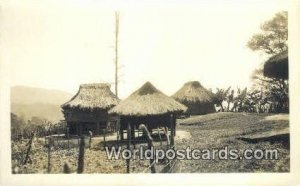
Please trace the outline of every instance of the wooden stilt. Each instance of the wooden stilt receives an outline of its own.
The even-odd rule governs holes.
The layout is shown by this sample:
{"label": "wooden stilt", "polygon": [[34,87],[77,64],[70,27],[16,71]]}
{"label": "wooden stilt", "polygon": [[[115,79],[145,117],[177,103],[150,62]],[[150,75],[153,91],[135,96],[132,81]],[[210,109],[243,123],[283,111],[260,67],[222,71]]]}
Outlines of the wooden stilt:
{"label": "wooden stilt", "polygon": [[160,145],[162,148],[162,138],[160,132],[160,128],[158,127],[157,131],[158,129],[158,133],[160,141]]}
{"label": "wooden stilt", "polygon": [[67,127],[67,135],[66,133],[67,137],[67,143],[68,141],[67,146],[68,144],[68,150],[70,146],[69,137],[69,127]]}
{"label": "wooden stilt", "polygon": [[174,114],[173,116],[173,120],[174,132],[174,136],[176,136],[176,118]]}
{"label": "wooden stilt", "polygon": [[105,127],[104,132],[103,138],[104,144],[104,149],[106,146],[106,129]]}
{"label": "wooden stilt", "polygon": [[168,128],[166,126],[164,129],[164,133],[167,139],[167,145],[169,149],[170,146],[170,140],[168,132]]}
{"label": "wooden stilt", "polygon": [[[127,128],[127,149],[130,150],[131,140],[131,127],[130,123],[128,123]],[[127,168],[127,173],[130,173],[130,159],[128,159],[126,160]]]}
{"label": "wooden stilt", "polygon": [[48,154],[48,164],[47,173],[50,173],[51,171],[51,144],[50,140],[52,139],[49,139],[47,148],[48,152],[47,150]]}
{"label": "wooden stilt", "polygon": [[133,146],[135,150],[135,146],[136,142],[135,137],[136,125],[133,125],[132,136],[133,142]]}
{"label": "wooden stilt", "polygon": [[96,134],[99,135],[100,133],[100,123],[98,121],[96,124]]}
{"label": "wooden stilt", "polygon": [[[142,129],[146,137],[148,144],[148,149],[154,148],[153,147],[153,139],[150,134],[150,133],[147,128],[144,124],[142,124],[138,127],[141,129]],[[155,163],[155,159],[153,158],[154,159],[150,159],[150,165],[151,173],[156,173]]]}
{"label": "wooden stilt", "polygon": [[85,143],[84,136],[81,136],[80,138],[80,142],[79,151],[78,160],[77,173],[81,174],[84,170],[84,160],[85,148],[84,150],[85,146]]}
{"label": "wooden stilt", "polygon": [[171,137],[170,144],[172,148],[174,145],[174,127],[173,123],[174,125],[173,120],[173,114],[171,114],[170,117],[170,123],[171,133]]}
{"label": "wooden stilt", "polygon": [[30,158],[29,156],[30,154],[31,149],[34,136],[34,132],[33,132],[27,145],[28,145],[27,151],[25,159],[23,163],[24,166]]}

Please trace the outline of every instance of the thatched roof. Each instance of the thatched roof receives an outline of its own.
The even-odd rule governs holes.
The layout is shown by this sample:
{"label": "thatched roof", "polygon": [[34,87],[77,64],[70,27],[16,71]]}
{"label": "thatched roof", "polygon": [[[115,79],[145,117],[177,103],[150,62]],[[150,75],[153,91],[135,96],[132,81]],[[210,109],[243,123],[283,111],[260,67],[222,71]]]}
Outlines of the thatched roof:
{"label": "thatched roof", "polygon": [[117,97],[110,89],[110,84],[100,83],[96,83],[92,84],[84,84],[80,85],[79,91],[77,93],[72,99],[61,106],[63,109],[68,108],[90,109],[109,109],[114,106],[118,104],[120,100]]}
{"label": "thatched roof", "polygon": [[184,105],[167,96],[153,86],[150,82],[146,82],[142,87],[133,93],[126,99],[122,101],[115,107],[110,110],[109,113],[115,113],[120,115],[131,116],[141,116],[156,115],[168,113],[181,112],[187,109]]}
{"label": "thatched roof", "polygon": [[286,50],[268,59],[264,65],[264,76],[271,77],[286,79],[288,79],[288,50]]}
{"label": "thatched roof", "polygon": [[267,62],[274,62],[272,63],[276,62],[274,63],[279,62],[283,62],[287,60],[288,60],[288,50],[286,50],[284,51],[279,53],[275,55],[270,58],[269,59]]}
{"label": "thatched roof", "polygon": [[177,91],[172,97],[176,100],[180,102],[194,102],[205,103],[209,103],[214,101],[214,94],[210,91],[206,89],[197,81],[191,81],[186,83],[185,83],[182,88]]}

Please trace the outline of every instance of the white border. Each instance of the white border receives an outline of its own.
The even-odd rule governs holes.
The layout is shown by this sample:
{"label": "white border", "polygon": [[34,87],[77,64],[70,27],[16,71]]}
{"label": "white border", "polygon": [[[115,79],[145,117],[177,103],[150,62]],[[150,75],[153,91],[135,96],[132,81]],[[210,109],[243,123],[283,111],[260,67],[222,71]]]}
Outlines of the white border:
{"label": "white border", "polygon": [[[10,70],[9,59],[4,59],[1,53],[5,52],[5,43],[0,42],[0,92],[0,143],[1,147],[0,162],[1,167],[0,171],[0,185],[6,186],[15,185],[36,185],[40,186],[45,185],[141,185],[142,182],[145,185],[209,185],[268,185],[272,186],[281,185],[300,185],[300,139],[300,123],[298,118],[300,114],[300,88],[299,84],[300,76],[300,0],[289,0],[289,44],[290,100],[290,120],[291,142],[291,173],[224,173],[226,174],[216,173],[211,174],[205,173],[183,174],[132,174],[128,175],[124,174],[116,174],[64,175],[43,175],[39,174],[29,175],[12,175],[10,169],[11,165],[10,156],[10,112]],[[3,5],[1,2],[0,10],[2,18]],[[157,0],[155,3],[159,3]]]}

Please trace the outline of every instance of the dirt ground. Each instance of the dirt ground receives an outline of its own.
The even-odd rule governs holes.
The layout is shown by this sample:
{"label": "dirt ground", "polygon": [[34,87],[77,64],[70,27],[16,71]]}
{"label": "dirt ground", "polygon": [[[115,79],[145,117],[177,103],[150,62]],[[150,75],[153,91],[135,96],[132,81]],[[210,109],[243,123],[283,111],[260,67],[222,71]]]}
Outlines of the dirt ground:
{"label": "dirt ground", "polygon": [[290,159],[289,142],[284,141],[274,141],[276,142],[263,141],[255,143],[249,143],[238,139],[239,137],[251,134],[258,134],[271,131],[282,130],[289,128],[288,114],[281,114],[277,115],[271,114],[256,114],[234,113],[216,113],[200,116],[195,116],[187,119],[179,120],[178,130],[189,132],[192,138],[175,140],[177,149],[184,148],[188,145],[192,148],[207,149],[222,149],[227,146],[230,149],[236,149],[240,150],[251,149],[259,149],[263,150],[268,149],[278,149],[279,160],[248,160],[244,159],[232,160],[222,160],[218,159],[212,160],[181,160],[177,163],[176,172],[256,172],[290,172]]}
{"label": "dirt ground", "polygon": [[[234,160],[221,160],[217,159],[211,160],[178,160],[173,172],[180,173],[219,172],[290,172],[290,158],[289,143],[284,143],[281,141],[270,142],[266,141],[255,143],[249,143],[238,139],[242,136],[261,133],[269,131],[287,129],[289,126],[288,114],[257,114],[235,113],[215,113],[183,119],[179,119],[175,139],[176,149],[184,149],[188,146],[194,149],[221,149],[225,147],[242,150],[249,149],[278,149],[279,155],[278,160],[246,160],[242,159]],[[24,159],[27,147],[26,146],[27,141],[12,143],[12,169],[18,173],[47,173],[48,160],[47,149],[44,145],[45,143],[43,139],[35,139],[33,145],[31,155],[31,160],[26,166],[20,166]],[[91,148],[86,148],[85,157],[84,173],[126,173],[126,163],[124,159],[116,160],[108,160],[103,145],[103,137],[96,137],[92,139]],[[51,154],[51,173],[63,173],[63,166],[67,162],[72,172],[76,172],[78,155],[78,148],[59,149],[52,149]],[[132,161],[131,171],[136,173],[140,172],[149,166],[149,161]],[[116,135],[112,134],[107,136],[106,140],[116,140]],[[155,146],[159,146],[160,142],[155,142]],[[163,142],[164,146],[167,143]]]}

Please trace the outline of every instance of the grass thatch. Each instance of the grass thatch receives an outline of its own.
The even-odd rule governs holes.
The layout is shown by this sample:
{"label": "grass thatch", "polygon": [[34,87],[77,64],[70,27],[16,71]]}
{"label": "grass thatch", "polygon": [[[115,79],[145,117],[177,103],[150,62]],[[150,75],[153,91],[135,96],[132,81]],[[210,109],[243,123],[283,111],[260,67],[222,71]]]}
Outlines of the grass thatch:
{"label": "grass thatch", "polygon": [[202,86],[198,81],[192,81],[185,83],[183,87],[176,92],[172,97],[176,100],[182,102],[186,101],[188,102],[209,103],[214,101],[213,94],[211,91],[209,91]]}
{"label": "grass thatch", "polygon": [[264,65],[264,72],[263,70],[264,76],[265,76],[273,78],[273,77],[275,78],[288,79],[288,50],[286,50],[268,59]]}
{"label": "grass thatch", "polygon": [[100,83],[95,83],[93,84],[84,84],[80,85],[79,91],[77,93],[71,100],[62,105],[63,110],[64,109],[69,108],[90,109],[109,109],[114,106],[118,104],[120,100],[117,97],[110,89],[110,84]]}
{"label": "grass thatch", "polygon": [[286,51],[281,52],[278,54],[272,57],[267,61],[269,62],[283,62],[287,60],[288,60],[288,50],[284,50]]}
{"label": "grass thatch", "polygon": [[133,93],[126,99],[122,101],[115,107],[110,110],[109,113],[115,113],[120,115],[129,116],[139,116],[156,115],[169,113],[180,112],[185,111],[187,108],[182,104],[167,96],[153,86],[150,82],[146,82],[142,87]]}
{"label": "grass thatch", "polygon": [[180,102],[188,107],[188,109],[186,113],[191,115],[202,114],[210,113],[215,112],[214,101],[214,96],[212,92],[206,89],[197,81],[192,81],[184,84],[184,86],[180,89],[172,96],[175,100]]}

